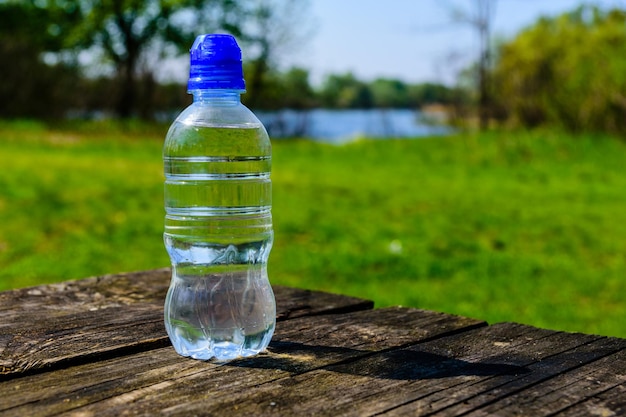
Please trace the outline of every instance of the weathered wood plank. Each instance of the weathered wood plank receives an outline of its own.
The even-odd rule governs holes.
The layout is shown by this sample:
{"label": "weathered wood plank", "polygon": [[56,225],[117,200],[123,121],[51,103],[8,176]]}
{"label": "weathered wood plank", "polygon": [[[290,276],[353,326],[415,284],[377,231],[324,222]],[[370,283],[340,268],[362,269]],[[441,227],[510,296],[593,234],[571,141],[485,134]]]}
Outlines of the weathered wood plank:
{"label": "weathered wood plank", "polygon": [[626,415],[626,384],[623,383],[601,393],[592,395],[584,401],[582,401],[570,407],[555,415],[561,417],[578,417],[601,416],[613,417]]}
{"label": "weathered wood plank", "polygon": [[[516,393],[502,398],[469,414],[473,416],[516,415],[525,414],[535,416],[557,414],[571,407],[575,407],[585,399],[581,396],[592,397],[623,385],[626,381],[626,351],[622,350],[598,360],[581,366],[568,372],[561,374]],[[610,343],[611,339],[605,341]]]}
{"label": "weathered wood plank", "polygon": [[[77,414],[106,416],[129,415],[151,415],[157,410],[176,415],[210,414],[211,410],[219,415],[225,412],[224,401],[233,398],[245,398],[261,387],[275,382],[281,391],[296,392],[290,387],[294,376],[301,375],[304,379],[311,372],[333,364],[339,364],[424,340],[431,340],[486,324],[476,320],[413,309],[392,308],[333,315],[301,318],[279,322],[269,353],[257,357],[221,365],[178,357],[170,347],[15,379],[0,384],[0,398],[7,398],[0,409],[6,415],[25,415],[34,416],[73,411]],[[343,390],[351,381],[347,378],[343,384],[330,389]]]}
{"label": "weathered wood plank", "polygon": [[[579,341],[577,337],[561,338],[559,333],[517,325],[500,325],[493,328],[482,328],[419,344],[403,349],[394,349],[318,369],[289,379],[286,391],[282,379],[263,385],[246,395],[231,394],[220,398],[220,404],[211,404],[212,409],[238,410],[242,415],[310,415],[323,416],[396,414],[401,415],[416,415],[439,410],[445,415],[457,415],[463,412],[447,412],[451,406],[470,400],[476,396],[508,383],[513,389],[514,383],[530,376],[536,378],[544,377],[541,373],[533,373],[532,366],[536,366],[549,355],[569,349],[579,348],[599,338],[592,337]],[[200,400],[186,403],[185,412],[196,413],[205,405]],[[177,410],[184,414],[181,404]],[[563,368],[553,370],[558,374]],[[485,401],[491,398],[487,395]]]}
{"label": "weathered wood plank", "polygon": [[[389,414],[414,415],[421,414],[459,415],[469,411],[462,407],[455,409],[454,405],[468,405],[478,407],[493,400],[495,394],[505,396],[534,385],[537,381],[554,377],[577,367],[586,361],[591,362],[625,346],[622,340],[559,333],[517,325],[501,325],[494,328],[483,328],[415,345],[405,349],[389,349],[373,355],[350,359],[286,379],[280,379],[263,385],[244,395],[234,392],[221,396],[218,404],[212,402],[209,410],[235,410],[242,415],[306,415],[351,416]],[[200,412],[208,406],[201,398],[167,410],[174,415]]]}
{"label": "weathered wood plank", "polygon": [[[504,397],[533,386],[539,381],[555,377],[578,367],[583,363],[590,363],[622,348],[625,342],[620,340],[560,333],[516,325],[502,325],[470,331],[401,349],[393,349],[313,370],[284,380],[280,379],[256,388],[252,393],[240,394],[232,392],[211,402],[209,410],[235,410],[242,415],[314,415],[318,416],[363,415],[460,415],[490,403],[499,397]],[[177,406],[173,415],[199,412],[208,406],[202,399],[194,399]]]}
{"label": "weathered wood plank", "polygon": [[9,373],[0,384],[0,414],[9,416],[86,415],[110,416],[127,415],[313,415],[317,416],[408,415],[466,415],[471,416],[548,415],[569,416],[626,414],[626,340],[545,330],[512,323],[503,323],[488,327],[481,321],[407,308],[371,309],[371,302],[328,294],[276,287],[280,321],[268,353],[222,365],[181,358],[169,347],[162,323],[162,304],[169,281],[169,269],[143,273],[114,275],[73,282],[0,293],[0,363]]}
{"label": "weathered wood plank", "polygon": [[[0,293],[0,380],[30,372],[38,372],[110,357],[167,346],[169,342],[163,326],[163,303],[170,279],[170,269],[95,277],[82,280],[16,290]],[[373,308],[373,302],[346,296],[276,286],[275,290],[278,320],[282,320],[309,315],[316,315],[347,311],[354,311]]]}
{"label": "weathered wood plank", "polygon": [[[491,338],[498,325],[490,327],[483,342],[476,340],[466,340],[472,344],[472,349],[483,347],[483,353],[476,356],[468,356],[453,354],[454,358],[480,363],[499,363],[510,366],[520,367],[524,371],[468,379],[448,378],[439,385],[440,391],[426,394],[418,392],[416,397],[405,404],[390,410],[385,415],[395,416],[404,415],[413,415],[416,409],[428,409],[427,415],[482,415],[482,409],[513,396],[528,393],[531,401],[541,401],[532,392],[533,387],[575,371],[586,363],[592,366],[606,356],[618,352],[626,346],[626,340],[585,335],[565,333],[536,329],[531,333],[520,334],[521,337],[511,340]],[[518,415],[507,408],[499,411],[494,415]],[[609,366],[600,371],[609,374],[613,372]],[[504,330],[511,325],[503,324]]]}

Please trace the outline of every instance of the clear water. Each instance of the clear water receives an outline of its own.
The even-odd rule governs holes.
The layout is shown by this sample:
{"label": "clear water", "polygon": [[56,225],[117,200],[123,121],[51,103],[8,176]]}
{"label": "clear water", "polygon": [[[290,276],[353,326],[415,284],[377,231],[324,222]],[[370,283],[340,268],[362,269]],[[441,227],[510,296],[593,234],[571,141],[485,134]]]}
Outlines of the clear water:
{"label": "clear water", "polygon": [[204,277],[179,275],[174,275],[165,303],[165,318],[166,328],[175,349],[181,355],[203,360],[215,358],[220,361],[255,355],[266,348],[273,334],[275,323],[275,307],[273,294],[264,266],[241,272],[208,273]]}
{"label": "clear water", "polygon": [[243,126],[221,127],[177,119],[168,132],[164,146],[165,200],[166,211],[164,241],[172,262],[173,274],[165,305],[165,325],[173,345],[179,354],[205,360],[212,359],[223,361],[256,354],[266,348],[273,334],[275,323],[275,300],[267,275],[267,262],[273,241],[271,210],[271,146],[266,132],[260,123],[248,123]]}

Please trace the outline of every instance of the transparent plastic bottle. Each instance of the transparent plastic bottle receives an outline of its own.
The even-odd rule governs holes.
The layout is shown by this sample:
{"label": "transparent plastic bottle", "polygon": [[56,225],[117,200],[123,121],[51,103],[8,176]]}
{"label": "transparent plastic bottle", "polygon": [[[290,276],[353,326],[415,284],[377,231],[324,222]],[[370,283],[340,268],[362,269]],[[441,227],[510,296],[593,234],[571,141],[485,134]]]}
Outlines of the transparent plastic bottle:
{"label": "transparent plastic bottle", "polygon": [[271,209],[271,145],[266,130],[256,116],[240,102],[240,94],[245,92],[240,49],[231,35],[200,35],[191,47],[191,63],[188,90],[194,97],[193,103],[178,116],[167,133],[163,150],[165,181],[165,225],[164,242],[172,263],[172,279],[165,303],[165,326],[174,347],[179,354],[198,359],[224,361],[257,354],[267,348],[275,327],[275,299],[267,276],[267,262],[273,241]]}

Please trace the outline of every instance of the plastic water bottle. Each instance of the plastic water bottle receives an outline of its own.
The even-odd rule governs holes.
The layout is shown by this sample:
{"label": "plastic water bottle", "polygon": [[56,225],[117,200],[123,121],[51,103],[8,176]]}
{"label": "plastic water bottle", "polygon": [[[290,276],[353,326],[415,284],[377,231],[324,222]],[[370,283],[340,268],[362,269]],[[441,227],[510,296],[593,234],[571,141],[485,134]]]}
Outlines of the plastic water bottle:
{"label": "plastic water bottle", "polygon": [[274,332],[276,311],[274,295],[267,276],[267,262],[273,241],[271,209],[271,145],[267,132],[256,116],[240,102],[240,94],[245,92],[240,49],[231,35],[202,35],[197,37],[191,49],[191,63],[188,90],[194,97],[193,103],[178,116],[167,133],[163,151],[165,179],[165,225],[164,242],[172,263],[172,279],[165,303],[165,326],[175,350],[181,355],[198,359],[224,361],[257,354],[266,348]]}

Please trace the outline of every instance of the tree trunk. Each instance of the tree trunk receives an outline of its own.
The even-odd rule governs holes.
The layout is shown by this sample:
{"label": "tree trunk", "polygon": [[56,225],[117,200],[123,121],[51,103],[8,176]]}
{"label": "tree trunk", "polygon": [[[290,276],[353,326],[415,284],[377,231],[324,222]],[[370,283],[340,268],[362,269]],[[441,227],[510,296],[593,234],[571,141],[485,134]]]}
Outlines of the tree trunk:
{"label": "tree trunk", "polygon": [[117,116],[123,119],[131,118],[135,106],[136,94],[136,89],[133,71],[129,62],[127,62],[122,72],[120,81],[121,88],[119,92],[118,100],[116,106],[116,110]]}
{"label": "tree trunk", "polygon": [[489,82],[488,78],[490,63],[490,38],[491,0],[478,0],[478,19],[477,19],[480,37],[481,48],[479,62],[479,78],[478,82],[479,96],[478,110],[479,116],[479,124],[480,130],[485,130],[489,127],[490,111]]}

